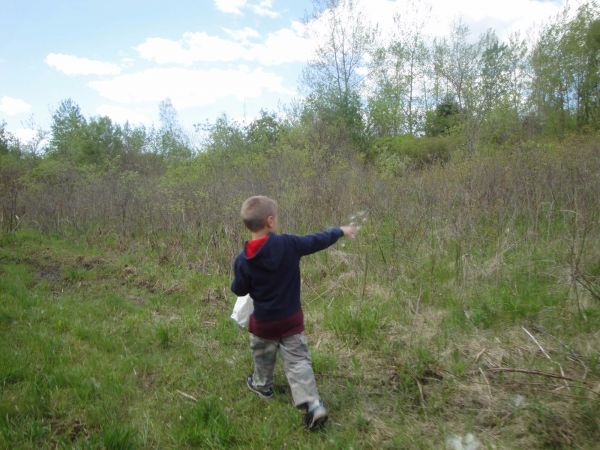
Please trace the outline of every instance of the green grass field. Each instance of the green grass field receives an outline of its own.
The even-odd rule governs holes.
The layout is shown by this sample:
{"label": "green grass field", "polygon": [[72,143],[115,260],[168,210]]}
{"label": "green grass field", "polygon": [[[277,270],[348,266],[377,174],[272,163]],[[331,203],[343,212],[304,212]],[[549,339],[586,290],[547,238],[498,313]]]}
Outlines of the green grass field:
{"label": "green grass field", "polygon": [[[97,248],[84,239],[62,238],[24,231],[2,237],[0,248],[0,448],[443,448],[451,437],[472,433],[484,448],[598,448],[600,437],[600,309],[589,299],[583,316],[569,298],[569,288],[553,275],[552,245],[533,252],[523,246],[505,254],[501,264],[484,253],[458,270],[450,247],[446,254],[415,256],[414,261],[397,261],[406,275],[384,270],[376,255],[389,260],[384,251],[366,251],[373,244],[360,239],[304,259],[303,293],[309,342],[320,392],[332,414],[326,430],[310,434],[301,427],[301,414],[294,409],[281,366],[276,367],[276,398],[266,402],[247,390],[244,379],[252,369],[247,337],[228,317],[235,298],[229,291],[230,273],[199,273],[193,251],[184,257],[165,258],[145,242],[111,243]],[[504,369],[524,369],[527,373],[510,372]]]}

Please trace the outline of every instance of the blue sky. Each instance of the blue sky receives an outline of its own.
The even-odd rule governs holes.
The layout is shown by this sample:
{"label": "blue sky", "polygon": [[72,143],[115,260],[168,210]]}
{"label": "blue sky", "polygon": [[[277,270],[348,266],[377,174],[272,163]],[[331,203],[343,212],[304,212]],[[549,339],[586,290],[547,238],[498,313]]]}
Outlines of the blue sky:
{"label": "blue sky", "polygon": [[[179,0],[175,2],[152,0],[89,0],[85,1],[63,0],[2,0],[0,11],[0,121],[5,121],[9,129],[25,139],[33,123],[44,128],[49,126],[52,114],[62,99],[71,98],[79,104],[86,116],[107,115],[117,121],[150,124],[158,120],[158,102],[170,97],[183,124],[190,129],[192,124],[213,121],[222,112],[237,120],[251,120],[262,108],[274,110],[298,97],[298,81],[303,66],[313,53],[316,43],[310,32],[320,25],[317,19],[308,23],[302,21],[312,10],[312,2],[304,0]],[[492,26],[502,35],[517,30],[525,32],[562,9],[565,1],[531,0],[458,0],[448,1],[429,0],[431,12],[426,31],[432,34],[445,34],[453,20],[461,17],[476,34]],[[364,0],[358,2],[365,12],[365,18],[385,31],[395,13],[406,11],[409,0]]]}

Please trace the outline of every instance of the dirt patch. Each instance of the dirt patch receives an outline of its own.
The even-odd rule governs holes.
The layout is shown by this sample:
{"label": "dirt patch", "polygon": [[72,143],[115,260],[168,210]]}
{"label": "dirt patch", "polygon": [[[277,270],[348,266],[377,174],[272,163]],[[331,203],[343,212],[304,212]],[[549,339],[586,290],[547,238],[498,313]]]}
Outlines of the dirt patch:
{"label": "dirt patch", "polygon": [[51,282],[57,282],[61,280],[62,270],[60,266],[50,266],[42,269],[37,272],[34,281],[41,281],[43,280]]}
{"label": "dirt patch", "polygon": [[146,300],[142,297],[134,295],[130,295],[126,296],[127,301],[128,300],[139,305],[143,305],[146,304]]}
{"label": "dirt patch", "polygon": [[[155,276],[150,275],[146,276],[143,274],[138,274],[138,269],[131,265],[125,265],[121,271],[122,277],[122,284],[127,284],[132,283],[135,287],[146,290],[151,293],[155,293],[160,290],[161,286],[159,280],[157,280]],[[173,291],[177,290],[177,287]]]}
{"label": "dirt patch", "polygon": [[167,314],[163,314],[157,311],[153,311],[152,314],[153,319],[157,322],[162,323],[160,322],[167,323],[168,323],[180,320],[181,318],[180,316],[176,314],[172,314],[168,315]]}
{"label": "dirt patch", "polygon": [[154,373],[144,371],[138,372],[134,370],[134,374],[136,375],[136,379],[139,386],[143,388],[144,390],[148,390],[152,388],[156,383],[156,377]]}
{"label": "dirt patch", "polygon": [[78,256],[76,259],[76,263],[80,266],[85,268],[89,270],[98,266],[102,266],[106,264],[105,260],[101,258],[96,256],[92,257]]}
{"label": "dirt patch", "polygon": [[224,288],[210,287],[212,288],[207,288],[203,294],[203,301],[206,303],[216,303],[227,302],[227,294]]}
{"label": "dirt patch", "polygon": [[86,425],[82,420],[76,418],[71,420],[65,420],[65,421],[57,419],[51,422],[51,428],[56,435],[66,435],[71,442],[75,441],[82,437],[89,436],[89,432]]}
{"label": "dirt patch", "polygon": [[181,291],[183,288],[182,284],[178,282],[176,282],[174,283],[163,291],[164,294],[167,295],[171,294],[178,291]]}
{"label": "dirt patch", "polygon": [[[44,280],[52,282],[56,282],[61,280],[62,270],[62,265],[48,261],[42,261],[28,257],[14,257],[9,255],[0,257],[0,263],[7,263],[31,266],[36,272],[33,278],[33,284],[36,284],[41,281]],[[0,267],[0,274],[2,270]]]}
{"label": "dirt patch", "polygon": [[127,265],[126,264],[122,270],[123,275],[126,276],[130,276],[138,274],[137,273],[137,269],[133,266]]}
{"label": "dirt patch", "polygon": [[156,292],[158,288],[159,282],[155,280],[141,278],[136,280],[135,279],[134,285],[139,288],[144,289],[151,293],[155,293]]}

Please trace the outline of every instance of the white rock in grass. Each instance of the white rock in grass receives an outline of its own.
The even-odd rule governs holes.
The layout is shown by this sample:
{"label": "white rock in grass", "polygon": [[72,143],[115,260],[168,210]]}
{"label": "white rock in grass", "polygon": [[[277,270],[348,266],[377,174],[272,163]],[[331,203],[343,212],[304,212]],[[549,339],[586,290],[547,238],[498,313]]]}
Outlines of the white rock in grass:
{"label": "white rock in grass", "polygon": [[465,436],[451,435],[446,438],[446,450],[479,450],[482,445],[480,441],[471,433],[467,433]]}
{"label": "white rock in grass", "polygon": [[520,407],[524,406],[525,402],[525,398],[523,395],[519,394],[516,394],[512,399],[513,406],[516,408],[520,408]]}

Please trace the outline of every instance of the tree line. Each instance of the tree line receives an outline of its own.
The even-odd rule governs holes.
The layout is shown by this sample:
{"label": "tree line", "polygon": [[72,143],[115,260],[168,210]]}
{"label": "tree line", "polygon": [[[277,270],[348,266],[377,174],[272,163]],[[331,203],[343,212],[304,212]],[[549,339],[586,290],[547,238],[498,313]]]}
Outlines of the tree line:
{"label": "tree line", "polygon": [[465,24],[457,22],[449,36],[429,40],[423,33],[426,11],[409,21],[398,15],[394,34],[384,38],[365,22],[351,0],[339,0],[320,3],[317,12],[326,26],[314,59],[306,65],[301,82],[306,97],[278,113],[264,111],[248,125],[242,125],[222,116],[212,123],[194,126],[206,136],[200,146],[192,141],[179,122],[176,110],[168,99],[159,104],[160,125],[156,127],[121,125],[106,117],[85,117],[74,100],[64,100],[52,116],[50,129],[28,144],[22,144],[0,123],[0,162],[1,224],[8,231],[25,224],[46,229],[79,228],[104,223],[121,232],[179,227],[191,229],[218,219],[223,210],[236,216],[230,205],[238,205],[247,192],[264,192],[299,203],[318,197],[336,214],[339,209],[338,195],[361,197],[360,188],[348,192],[343,183],[353,179],[359,186],[372,176],[371,189],[377,190],[378,182],[435,164],[444,164],[456,154],[469,155],[538,138],[561,139],[569,135],[596,132],[600,125],[600,9],[595,1],[585,3],[575,11],[566,10],[543,28],[531,45],[515,34],[502,41],[492,29],[474,40]]}
{"label": "tree line", "polygon": [[308,92],[307,104],[312,106],[319,118],[343,124],[352,136],[375,138],[395,136],[435,136],[454,133],[463,135],[470,150],[483,143],[503,143],[541,134],[556,137],[588,129],[598,129],[600,105],[600,11],[595,1],[583,4],[575,12],[566,7],[561,14],[542,28],[536,41],[530,45],[516,33],[502,41],[492,28],[474,40],[464,22],[456,21],[449,36],[430,39],[422,33],[429,16],[418,2],[413,4],[414,19],[407,19],[401,15],[394,17],[395,29],[391,37],[381,39],[375,30],[364,23],[351,0],[325,2],[325,16],[330,33],[319,48],[316,58],[305,69],[304,84]]}

